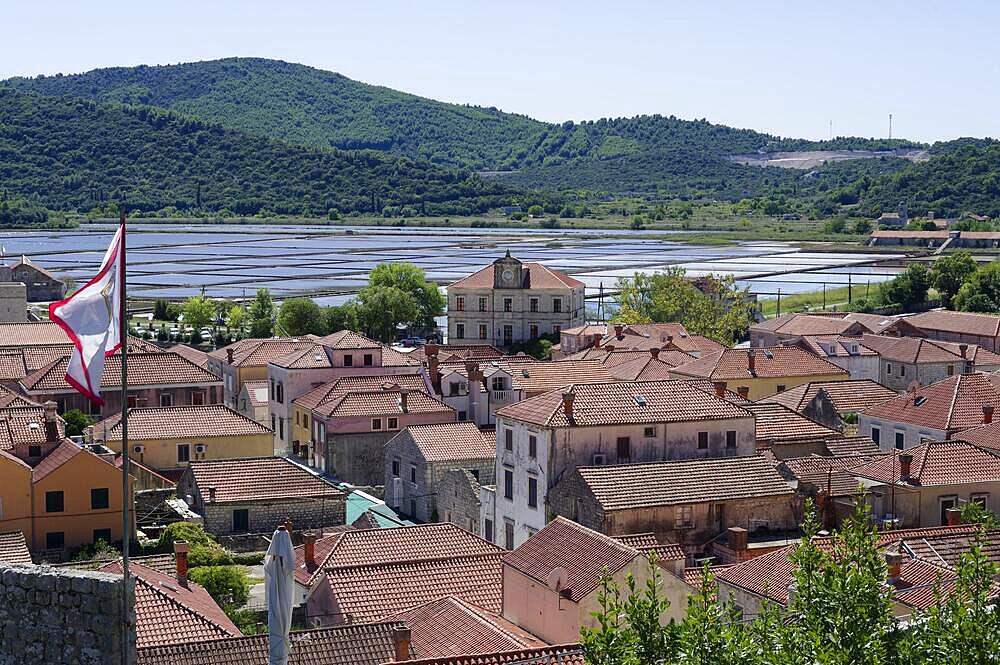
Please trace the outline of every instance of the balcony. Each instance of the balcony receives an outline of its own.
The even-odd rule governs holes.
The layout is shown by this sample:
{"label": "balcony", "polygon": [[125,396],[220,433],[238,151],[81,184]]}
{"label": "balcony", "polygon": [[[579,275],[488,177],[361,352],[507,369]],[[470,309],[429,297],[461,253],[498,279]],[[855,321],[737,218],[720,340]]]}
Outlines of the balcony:
{"label": "balcony", "polygon": [[513,390],[492,390],[492,401],[497,402],[506,402],[512,399],[513,395]]}

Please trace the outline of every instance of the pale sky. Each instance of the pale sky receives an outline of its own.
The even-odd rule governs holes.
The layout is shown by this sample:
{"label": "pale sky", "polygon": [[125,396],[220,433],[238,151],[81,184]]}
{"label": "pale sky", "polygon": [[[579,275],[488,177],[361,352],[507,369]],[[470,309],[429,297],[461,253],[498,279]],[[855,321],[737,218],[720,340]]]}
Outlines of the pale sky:
{"label": "pale sky", "polygon": [[1,0],[0,9],[4,36],[0,43],[0,76],[72,73],[108,66],[175,63],[235,56],[276,58],[339,72],[349,77],[445,101],[491,106],[553,122],[658,113],[752,128],[785,136],[825,139],[832,119],[834,135],[887,136],[889,112],[893,114],[893,136],[930,141],[966,136],[1000,136],[1000,1],[879,0],[827,2],[752,0],[618,2],[523,0],[326,1],[170,0],[163,2],[92,0]]}

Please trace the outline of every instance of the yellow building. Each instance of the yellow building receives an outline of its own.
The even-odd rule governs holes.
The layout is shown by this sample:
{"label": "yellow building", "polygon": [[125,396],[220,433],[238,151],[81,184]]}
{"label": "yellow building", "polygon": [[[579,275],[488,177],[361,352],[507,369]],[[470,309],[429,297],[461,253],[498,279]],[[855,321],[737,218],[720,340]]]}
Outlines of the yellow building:
{"label": "yellow building", "polygon": [[797,347],[776,346],[767,348],[727,349],[706,354],[696,359],[673,368],[669,373],[673,379],[704,379],[721,384],[727,389],[753,401],[779,393],[804,383],[847,380],[851,377],[847,371],[822,358]]}
{"label": "yellow building", "polygon": [[[269,456],[273,455],[273,434],[270,429],[224,405],[133,408],[129,410],[128,435],[131,456],[139,462],[175,480],[190,461]],[[103,443],[118,454],[122,451],[120,415],[92,425],[85,434],[88,442]]]}
{"label": "yellow building", "polygon": [[233,408],[239,407],[237,401],[244,383],[251,381],[268,381],[268,361],[311,346],[320,338],[312,335],[306,335],[300,338],[247,338],[213,351],[207,354],[206,369],[222,379],[224,391],[224,403]]}

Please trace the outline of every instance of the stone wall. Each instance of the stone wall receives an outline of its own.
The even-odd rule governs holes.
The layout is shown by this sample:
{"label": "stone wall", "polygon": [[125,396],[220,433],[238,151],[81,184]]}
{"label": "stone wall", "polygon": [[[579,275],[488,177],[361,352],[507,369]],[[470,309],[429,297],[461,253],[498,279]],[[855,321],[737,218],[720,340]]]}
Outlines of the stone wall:
{"label": "stone wall", "polygon": [[335,473],[338,479],[356,485],[381,485],[385,478],[384,448],[387,441],[398,433],[397,431],[386,431],[351,434],[328,435],[327,442],[328,457],[327,462],[327,469]]}
{"label": "stone wall", "polygon": [[121,665],[123,633],[127,640],[129,652],[126,662],[135,663],[135,620],[133,587],[129,581],[129,600],[123,621],[122,599],[124,581],[121,576],[95,572],[32,566],[0,567],[0,665],[58,664],[75,665]]}
{"label": "stone wall", "polygon": [[481,514],[480,485],[470,473],[464,469],[456,469],[452,468],[446,473],[437,488],[437,506],[439,519],[443,522],[450,522],[477,535],[481,535]]}
{"label": "stone wall", "polygon": [[248,512],[250,534],[271,534],[278,526],[290,521],[295,529],[299,530],[344,524],[346,519],[345,498],[336,497],[272,500],[242,504],[228,503],[205,504],[203,517],[206,531],[216,536],[227,536],[233,534],[233,512],[245,508]]}

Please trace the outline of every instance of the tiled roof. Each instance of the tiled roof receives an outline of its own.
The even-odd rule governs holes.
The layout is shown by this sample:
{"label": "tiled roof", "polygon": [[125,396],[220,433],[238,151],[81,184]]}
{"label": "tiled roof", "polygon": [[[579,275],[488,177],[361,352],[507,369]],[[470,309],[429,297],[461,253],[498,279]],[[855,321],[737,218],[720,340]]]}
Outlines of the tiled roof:
{"label": "tiled roof", "polygon": [[0,347],[9,347],[72,344],[62,328],[57,324],[50,322],[25,322],[23,323],[0,323]]}
{"label": "tiled roof", "polygon": [[[241,635],[240,631],[203,587],[190,581],[183,586],[175,578],[139,564],[132,563],[129,570],[135,577],[136,644],[138,648],[185,643],[215,638]],[[121,562],[115,561],[101,567],[99,571],[121,574]]]}
{"label": "tiled roof", "polygon": [[305,369],[328,368],[333,367],[333,363],[323,345],[317,343],[290,351],[286,354],[276,357],[269,361],[270,364],[280,367],[294,369]]}
{"label": "tiled roof", "polygon": [[[20,444],[42,444],[47,441],[46,420],[43,406],[37,405],[19,405],[20,400],[12,399],[10,405],[0,408],[0,449],[9,450]],[[58,439],[62,440],[65,436],[65,422],[60,416],[56,420]]]}
{"label": "tiled roof", "polygon": [[572,408],[573,422],[568,421],[563,405],[563,391],[555,390],[502,408],[496,413],[501,416],[548,427],[593,426],[630,423],[656,423],[739,419],[751,417],[745,409],[681,381],[655,381],[587,384],[575,384],[568,389],[574,395]]}
{"label": "tiled roof", "polygon": [[582,649],[576,644],[550,646],[527,649],[479,654],[471,654],[406,661],[405,665],[586,665]]}
{"label": "tiled roof", "polygon": [[[481,360],[502,358],[504,354],[501,350],[491,345],[481,344],[445,344],[436,346],[439,362],[445,362],[468,359],[477,359]],[[427,345],[416,348],[407,355],[411,358],[423,362],[427,361]]]}
{"label": "tiled roof", "polygon": [[0,353],[0,381],[13,381],[22,379],[27,375],[28,370],[25,364],[24,355],[21,349]]}
{"label": "tiled roof", "polygon": [[1000,407],[1000,390],[982,373],[955,375],[933,384],[902,394],[895,398],[870,407],[863,411],[864,415],[896,422],[903,422],[939,430],[963,430],[983,424],[983,405]]}
{"label": "tiled roof", "polygon": [[948,332],[975,336],[996,337],[1000,334],[1000,315],[965,312],[941,311],[929,311],[912,316],[907,319],[910,323],[925,330]]}
{"label": "tiled roof", "polygon": [[827,439],[825,443],[827,449],[832,456],[862,455],[874,455],[880,452],[879,446],[870,437],[860,436],[843,436]]}
{"label": "tiled roof", "polygon": [[481,366],[487,380],[492,374],[492,368],[496,367],[511,375],[513,386],[523,391],[528,397],[576,383],[589,383],[610,382],[616,380],[607,368],[598,361],[563,362],[521,362],[513,364],[502,361],[494,361]]}
{"label": "tiled roof", "polygon": [[264,367],[270,361],[298,349],[305,348],[312,345],[318,338],[312,335],[308,335],[298,338],[251,338],[238,341],[209,353],[209,357],[217,359],[224,363],[228,363],[228,350],[233,350],[233,359],[232,366],[237,367],[249,367],[253,366]]}
{"label": "tiled roof", "polygon": [[874,331],[862,322],[849,320],[839,317],[800,313],[790,313],[751,326],[751,331],[763,331],[795,336],[819,335],[857,334]]}
{"label": "tiled roof", "polygon": [[412,632],[411,648],[416,657],[427,658],[476,653],[483,653],[544,646],[545,642],[499,615],[475,606],[456,596],[446,596],[412,608],[392,616],[388,619],[402,621]]}
{"label": "tiled roof", "polygon": [[[128,409],[128,437],[133,440],[158,439],[200,439],[214,437],[230,437],[272,434],[270,429],[224,405],[211,405],[159,407],[139,407]],[[102,440],[112,441],[121,439],[121,415],[117,414],[87,428]]]}
{"label": "tiled roof", "polygon": [[178,354],[185,358],[197,366],[207,369],[208,361],[208,353],[184,344],[176,344],[168,348],[169,352]]}
{"label": "tiled roof", "polygon": [[[674,376],[689,376],[714,380],[735,380],[759,377],[771,378],[841,375],[848,379],[848,372],[828,361],[797,347],[788,346],[751,349],[726,349],[722,351],[704,355],[697,359],[676,367],[674,371]],[[755,355],[755,372],[750,374],[748,354],[752,351]]]}
{"label": "tiled roof", "polygon": [[347,417],[392,416],[407,413],[440,413],[444,415],[455,414],[455,409],[422,391],[406,392],[407,408],[403,411],[400,390],[393,388],[389,389],[351,392],[342,395],[337,398],[318,405],[313,411],[327,417]]}
{"label": "tiled roof", "polygon": [[396,445],[406,438],[411,439],[427,462],[436,462],[457,460],[490,459],[494,458],[496,453],[496,439],[495,432],[483,433],[474,423],[468,421],[451,423],[418,425],[409,426],[386,445]]}
{"label": "tiled roof", "polygon": [[806,483],[815,489],[834,497],[855,496],[859,491],[859,482],[849,469],[853,466],[865,463],[866,459],[861,457],[847,458],[830,458],[817,456],[786,459],[779,464],[779,470],[784,474],[800,483],[799,489],[802,490],[802,483]]}
{"label": "tiled roof", "polygon": [[[683,383],[689,385],[702,391],[713,395],[717,395],[717,388],[714,383],[706,379],[682,379]],[[723,390],[722,398],[732,403],[739,405],[753,404],[754,402],[727,388]]]}
{"label": "tiled roof", "polygon": [[282,457],[248,458],[189,462],[188,472],[192,474],[202,496],[207,500],[209,486],[216,489],[216,503],[269,500],[274,499],[316,497],[343,497],[343,492],[311,472]]}
{"label": "tiled roof", "polygon": [[798,441],[825,439],[839,435],[840,433],[806,417],[780,404],[769,403],[743,404],[744,409],[754,414],[755,418],[755,430],[757,445],[762,446]]}
{"label": "tiled roof", "polygon": [[[542,289],[561,288],[573,288],[585,286],[582,282],[563,273],[549,268],[539,263],[529,262],[522,262],[522,274],[524,275],[523,288]],[[494,285],[494,266],[490,264],[482,269],[451,284],[448,288],[492,289]]]}
{"label": "tiled roof", "polygon": [[110,462],[84,449],[67,439],[41,460],[32,470],[32,482],[37,483],[78,455],[90,455],[101,462],[115,468]]}
{"label": "tiled roof", "polygon": [[[615,379],[626,381],[643,381],[666,380],[671,379],[671,370],[677,364],[648,356],[642,358],[638,358],[629,362],[621,364],[611,368],[610,372]],[[683,354],[689,361],[690,356]],[[679,355],[679,352],[672,352]]]}
{"label": "tiled roof", "polygon": [[[395,622],[373,624],[358,624],[290,632],[291,647],[287,665],[381,665],[394,659],[393,630],[402,625]],[[138,648],[136,665],[268,665],[268,634],[195,641],[170,646]]]}
{"label": "tiled roof", "polygon": [[[862,345],[877,352],[882,359],[910,364],[935,363],[959,363],[965,360],[962,356],[957,344],[936,341],[925,338],[864,335],[859,339]],[[977,351],[973,348],[971,354],[967,351],[968,359],[972,360]],[[987,360],[986,354],[982,359]]]}
{"label": "tiled roof", "polygon": [[380,390],[387,386],[397,385],[408,390],[427,392],[427,385],[422,375],[418,374],[375,374],[371,375],[354,375],[341,377],[335,380],[316,387],[294,399],[293,402],[303,408],[313,409],[321,404],[329,402],[351,392]]}
{"label": "tiled roof", "polygon": [[242,386],[248,394],[250,405],[254,407],[269,406],[269,384],[265,379],[260,381],[245,381]]}
{"label": "tiled roof", "polygon": [[504,564],[545,585],[555,570],[562,569],[566,574],[566,582],[558,591],[565,592],[572,601],[579,601],[597,588],[605,575],[612,575],[628,565],[641,555],[638,550],[619,541],[560,516],[557,517],[515,549],[503,557]]}
{"label": "tiled roof", "polygon": [[775,395],[763,398],[760,402],[781,404],[795,411],[802,411],[815,397],[822,390],[840,413],[861,411],[871,406],[897,397],[898,393],[870,379],[815,382],[804,383]]}
{"label": "tiled roof", "polygon": [[604,511],[625,510],[647,507],[724,501],[734,499],[782,496],[794,494],[791,488],[777,472],[771,462],[762,456],[753,456],[653,462],[649,463],[578,467],[577,472]]}
{"label": "tiled roof", "polygon": [[934,533],[926,533],[900,539],[903,548],[913,556],[942,566],[955,567],[961,555],[967,552],[978,542],[989,559],[994,562],[1000,562],[1000,530],[977,531],[965,531],[953,528],[943,528]]}
{"label": "tiled roof", "polygon": [[358,333],[348,330],[343,330],[327,335],[316,340],[320,344],[331,349],[342,350],[359,350],[378,349],[383,347],[380,343]]}
{"label": "tiled roof", "polygon": [[391,347],[383,347],[382,352],[382,367],[421,366],[420,360],[416,358],[412,358],[410,354],[401,352]]}
{"label": "tiled roof", "polygon": [[13,532],[0,533],[0,565],[32,564],[32,559],[24,535],[22,531],[11,531]]}
{"label": "tiled roof", "polygon": [[788,344],[796,345],[824,358],[831,358],[835,357],[842,358],[860,356],[877,356],[877,352],[861,344],[861,338],[856,336],[802,336]]}
{"label": "tiled roof", "polygon": [[[651,352],[647,350],[627,350],[611,349],[610,347],[598,348],[591,347],[560,359],[556,362],[566,362],[586,360],[595,360],[600,362],[611,369],[638,361],[644,361],[652,358]],[[658,353],[658,360],[673,366],[683,364],[693,360],[694,356],[679,350],[660,349]]]}
{"label": "tiled roof", "polygon": [[953,438],[971,443],[978,446],[1000,452],[1000,420],[994,420],[993,422],[964,430],[953,436]]}
{"label": "tiled roof", "polygon": [[[130,388],[135,387],[170,385],[192,385],[221,384],[221,379],[176,353],[166,352],[155,353],[141,352],[128,354],[128,379]],[[75,391],[64,379],[69,360],[68,355],[55,360],[25,377],[21,383],[27,391],[38,393],[61,392],[70,392]],[[101,383],[102,389],[121,388],[121,355],[107,357],[104,367]]]}
{"label": "tiled roof", "polygon": [[[913,456],[909,478],[903,483],[918,486],[952,485],[1000,481],[1000,458],[983,449],[962,441],[930,442],[909,448],[904,452]],[[887,455],[870,463],[853,469],[854,475],[886,483],[899,482],[900,470],[898,455]]]}
{"label": "tiled roof", "polygon": [[614,539],[647,555],[655,552],[659,562],[675,560],[685,560],[686,556],[684,550],[679,544],[660,541],[654,532],[650,532],[613,536]]}

